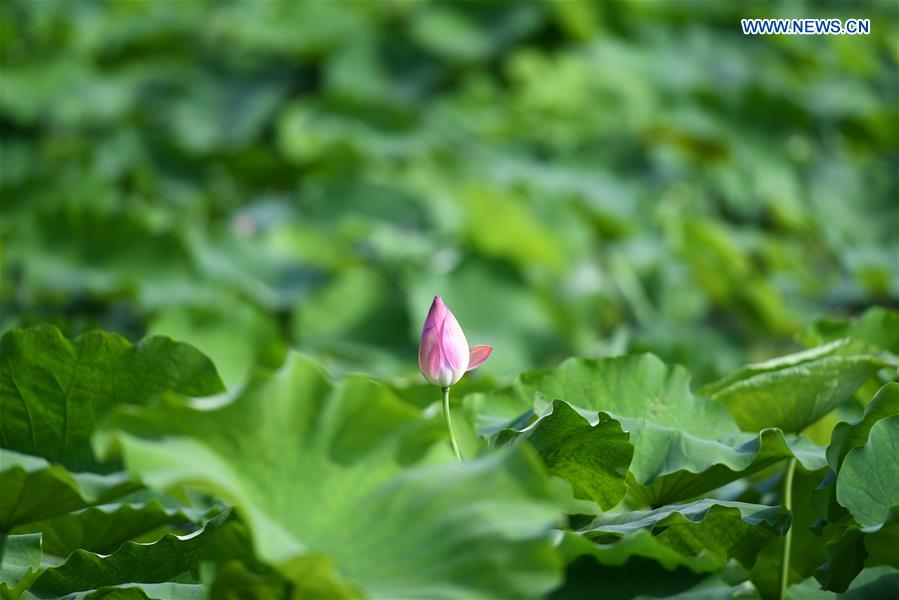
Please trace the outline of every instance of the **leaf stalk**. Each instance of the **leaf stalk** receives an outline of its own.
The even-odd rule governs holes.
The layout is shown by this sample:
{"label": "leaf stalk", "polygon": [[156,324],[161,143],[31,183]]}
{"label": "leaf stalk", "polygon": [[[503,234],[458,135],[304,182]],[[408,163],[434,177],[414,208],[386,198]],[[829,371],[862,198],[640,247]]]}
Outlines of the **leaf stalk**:
{"label": "leaf stalk", "polygon": [[[791,521],[790,526],[785,535],[784,542],[781,565],[779,599],[784,600],[788,584],[791,553],[791,547],[793,527],[793,522]],[[792,491],[794,475],[797,461],[795,457],[790,459],[787,467],[784,486],[784,506],[786,510],[792,513]]]}

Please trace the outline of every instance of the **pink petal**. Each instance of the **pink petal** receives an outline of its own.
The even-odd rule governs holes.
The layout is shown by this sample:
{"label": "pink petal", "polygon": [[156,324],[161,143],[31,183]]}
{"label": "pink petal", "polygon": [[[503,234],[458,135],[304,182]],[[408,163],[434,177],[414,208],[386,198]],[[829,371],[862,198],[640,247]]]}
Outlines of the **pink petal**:
{"label": "pink petal", "polygon": [[419,350],[419,361],[420,369],[425,378],[431,383],[435,383],[439,380],[442,368],[443,358],[437,341],[436,336],[429,336],[427,340],[423,340]]}
{"label": "pink petal", "polygon": [[440,343],[442,326],[446,311],[446,308],[439,297],[435,297],[423,326],[420,340],[419,355],[420,370],[428,381],[435,383],[439,380],[444,361],[443,354]]}
{"label": "pink petal", "polygon": [[445,359],[450,369],[457,375],[456,382],[468,368],[469,360],[469,346],[462,329],[452,312],[445,306],[445,313],[440,334],[440,345]]}
{"label": "pink petal", "polygon": [[469,371],[474,369],[484,363],[493,351],[493,347],[486,345],[476,345],[471,348],[469,362],[467,370]]}
{"label": "pink petal", "polygon": [[423,336],[430,330],[435,330],[444,320],[447,309],[439,295],[435,296],[433,300],[427,316],[423,325],[422,336]]}

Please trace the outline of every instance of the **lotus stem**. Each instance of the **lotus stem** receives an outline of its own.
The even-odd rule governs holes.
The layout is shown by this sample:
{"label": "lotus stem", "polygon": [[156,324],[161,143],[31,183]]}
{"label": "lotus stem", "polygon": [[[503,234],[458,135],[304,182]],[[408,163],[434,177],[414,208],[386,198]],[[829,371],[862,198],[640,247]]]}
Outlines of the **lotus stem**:
{"label": "lotus stem", "polygon": [[461,462],[463,460],[457,441],[452,424],[449,400],[449,394],[450,386],[441,387],[442,392],[443,410],[451,444],[456,457]]}
{"label": "lotus stem", "polygon": [[[779,600],[784,600],[788,586],[789,570],[790,566],[793,525],[792,519],[790,525],[785,535],[782,557]],[[784,505],[787,511],[792,512],[792,491],[794,475],[797,461],[796,458],[791,458],[788,464],[785,477],[784,490]]]}

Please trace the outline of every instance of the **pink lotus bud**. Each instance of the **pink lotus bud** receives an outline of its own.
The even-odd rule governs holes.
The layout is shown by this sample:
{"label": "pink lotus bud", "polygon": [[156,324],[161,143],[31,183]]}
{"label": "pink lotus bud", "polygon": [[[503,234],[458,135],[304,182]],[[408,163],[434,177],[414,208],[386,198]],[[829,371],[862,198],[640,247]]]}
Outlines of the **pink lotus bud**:
{"label": "pink lotus bud", "polygon": [[433,301],[422,330],[419,352],[420,370],[428,382],[441,387],[448,387],[459,381],[465,372],[478,367],[488,358],[493,349],[491,346],[480,345],[469,348],[466,338],[457,320],[438,295]]}

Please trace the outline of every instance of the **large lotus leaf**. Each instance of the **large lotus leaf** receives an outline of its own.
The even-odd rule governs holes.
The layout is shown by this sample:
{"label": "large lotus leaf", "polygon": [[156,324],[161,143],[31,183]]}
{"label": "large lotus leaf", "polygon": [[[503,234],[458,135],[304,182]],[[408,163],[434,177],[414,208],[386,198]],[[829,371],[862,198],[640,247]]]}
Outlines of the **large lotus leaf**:
{"label": "large lotus leaf", "polygon": [[836,496],[838,503],[847,508],[858,523],[864,527],[874,527],[882,525],[886,520],[892,508],[899,505],[899,415],[894,415],[877,421],[869,430],[867,443],[848,452],[837,475]]}
{"label": "large lotus leaf", "polygon": [[71,473],[59,465],[52,465],[42,458],[0,449],[0,531],[9,531],[15,526],[58,516],[96,504],[108,502],[135,490],[140,487],[124,472],[103,475],[88,473]]}
{"label": "large lotus leaf", "polygon": [[40,568],[42,554],[41,545],[41,537],[40,533],[17,535],[8,535],[0,533],[0,599],[17,598],[36,576]]}
{"label": "large lotus leaf", "polygon": [[834,431],[833,442],[827,451],[831,469],[816,491],[816,507],[823,520],[816,527],[825,538],[827,560],[815,573],[815,577],[825,589],[843,592],[864,567],[879,565],[899,566],[899,468],[897,453],[899,446],[899,411],[897,407],[899,385],[892,383],[883,387],[866,407],[865,416],[854,424],[840,423]]}
{"label": "large lotus leaf", "polygon": [[679,429],[689,434],[714,438],[737,431],[726,410],[715,403],[691,394],[689,387],[689,373],[680,366],[669,367],[651,353],[603,359],[571,358],[554,368],[528,372],[521,375],[519,383],[525,394],[534,400],[537,408],[541,408],[554,399],[561,399],[586,410],[602,410],[618,416],[630,418],[644,418],[662,426]]}
{"label": "large lotus leaf", "polygon": [[756,435],[731,434],[716,440],[707,440],[656,426],[648,421],[621,419],[622,427],[638,437],[637,446],[642,442],[646,447],[643,477],[649,477],[641,482],[641,471],[632,466],[632,474],[636,480],[630,483],[628,494],[633,501],[653,506],[696,497],[731,482],[753,474],[787,458],[796,458],[807,470],[817,470],[825,465],[824,449],[802,439],[788,439],[781,430],[774,428],[764,429]]}
{"label": "large lotus leaf", "polygon": [[635,502],[656,506],[691,498],[757,471],[785,458],[796,456],[808,470],[824,466],[823,450],[804,442],[788,441],[779,430],[771,429],[752,435],[741,433],[723,406],[692,394],[689,389],[689,374],[681,367],[670,368],[652,354],[603,359],[570,359],[555,368],[529,372],[522,375],[513,387],[465,399],[469,405],[484,411],[477,419],[485,435],[495,431],[499,422],[516,413],[520,416],[510,426],[520,430],[527,426],[534,411],[546,413],[547,402],[553,399],[563,399],[595,426],[601,419],[615,418],[628,433],[635,450],[630,469],[629,493]]}
{"label": "large lotus leaf", "polygon": [[847,340],[840,340],[823,346],[764,362],[746,366],[730,376],[703,388],[703,393],[726,406],[742,429],[749,431],[757,431],[769,427],[777,427],[789,433],[800,432],[852,397],[856,391],[881,368],[895,366],[890,362],[870,354],[861,344]]}
{"label": "large lotus leaf", "polygon": [[135,346],[119,335],[96,331],[86,333],[69,342],[54,326],[40,326],[34,328],[9,330],[0,340],[0,430],[0,447],[45,458],[75,471],[109,470],[108,466],[98,465],[90,445],[90,437],[97,422],[114,406],[121,403],[143,403],[156,394],[168,390],[195,395],[206,395],[223,391],[223,386],[211,361],[192,347],[164,337],[148,337]]}
{"label": "large lotus leaf", "polygon": [[847,454],[853,449],[864,445],[868,440],[869,433],[873,425],[880,420],[887,417],[899,414],[899,383],[892,382],[883,386],[866,406],[863,418],[857,422],[852,424],[845,422],[840,423],[833,429],[831,441],[826,453],[831,468],[835,471],[839,471]]}
{"label": "large lotus leaf", "polygon": [[[45,569],[29,588],[29,592],[39,598],[57,598],[67,594],[132,583],[163,583],[179,577],[196,580],[199,563],[213,553],[218,534],[228,535],[227,529],[236,521],[232,518],[230,510],[226,510],[208,522],[203,529],[183,536],[168,534],[153,543],[145,544],[128,541],[112,554],[102,555],[83,550],[78,550],[69,555],[61,564]],[[213,549],[207,551],[207,545]]]}
{"label": "large lotus leaf", "polygon": [[127,502],[90,507],[16,528],[14,533],[39,532],[43,534],[43,552],[63,558],[76,550],[81,549],[100,554],[111,554],[127,541],[151,541],[174,529],[196,529],[194,524],[202,521],[204,513],[185,508],[168,508],[155,500],[143,503],[133,503]]}
{"label": "large lotus leaf", "polygon": [[564,401],[555,401],[547,414],[523,430],[505,430],[498,436],[497,443],[519,443],[526,440],[534,447],[551,473],[565,479],[571,483],[576,496],[593,498],[603,509],[611,509],[623,498],[627,489],[625,481],[634,451],[628,436],[617,421],[601,413],[596,424],[592,424]]}
{"label": "large lotus leaf", "polygon": [[[558,582],[560,566],[547,535],[560,514],[538,458],[525,446],[462,464],[455,463],[444,446],[431,447],[439,422],[421,419],[417,410],[399,400],[386,388],[364,377],[348,377],[335,387],[315,363],[294,354],[278,372],[258,374],[231,399],[193,400],[171,397],[166,402],[146,407],[124,407],[112,423],[120,429],[98,439],[101,446],[121,449],[127,467],[159,486],[187,483],[216,491],[239,506],[251,527],[260,557],[277,565],[308,594],[339,596],[354,588],[374,597],[405,597],[540,596]],[[418,467],[403,466],[419,460]]]}
{"label": "large lotus leaf", "polygon": [[[822,520],[815,529],[821,530],[826,524],[839,524],[843,527],[851,527],[855,525],[850,514],[836,499],[837,474],[850,450],[861,447],[867,442],[871,427],[881,419],[899,414],[899,383],[888,383],[882,387],[866,405],[864,416],[854,423],[841,422],[833,429],[831,442],[826,452],[830,468],[813,495],[813,502],[818,513]],[[838,533],[842,535],[842,528]]]}
{"label": "large lotus leaf", "polygon": [[657,560],[667,568],[686,566],[695,571],[711,571],[721,567],[730,559],[735,559],[748,568],[754,564],[757,554],[769,543],[786,532],[790,524],[790,515],[784,508],[707,499],[684,505],[673,505],[650,511],[602,514],[569,535],[562,547],[569,558],[584,553],[591,554],[604,564],[620,565],[633,556],[641,556]]}

